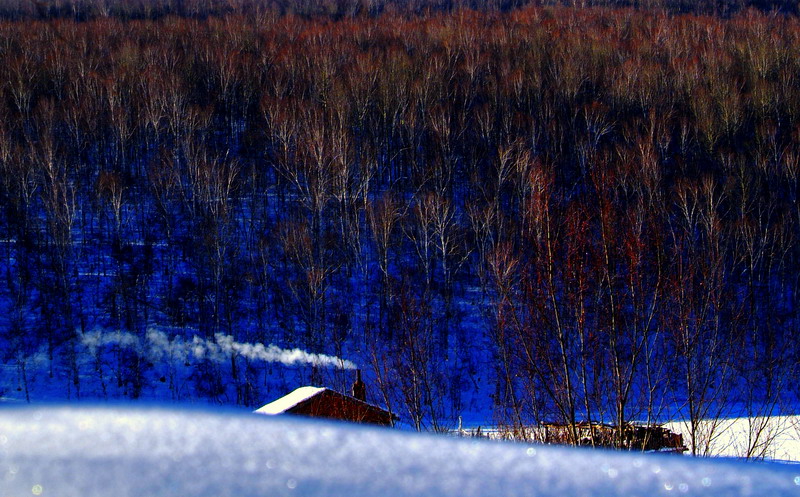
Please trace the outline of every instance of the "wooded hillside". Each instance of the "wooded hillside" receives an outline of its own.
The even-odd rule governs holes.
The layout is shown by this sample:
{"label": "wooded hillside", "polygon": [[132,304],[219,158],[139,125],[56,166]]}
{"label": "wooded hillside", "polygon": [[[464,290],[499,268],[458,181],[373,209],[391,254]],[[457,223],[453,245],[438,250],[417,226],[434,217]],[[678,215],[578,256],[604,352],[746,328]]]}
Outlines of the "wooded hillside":
{"label": "wooded hillside", "polygon": [[[417,426],[439,428],[455,422],[463,394],[491,381],[486,401],[509,426],[541,419],[574,422],[594,415],[617,424],[656,415],[677,398],[697,420],[730,408],[772,408],[782,395],[794,394],[800,255],[800,58],[800,20],[751,12],[728,19],[625,10],[528,7],[506,13],[459,10],[415,16],[399,14],[331,19],[276,13],[185,18],[2,21],[0,29],[0,339],[9,364],[44,346],[68,371],[77,336],[96,327],[143,333],[151,325],[208,337],[219,331],[241,340],[281,343],[350,358],[364,365],[385,399]],[[229,402],[257,403],[257,375],[234,361],[232,382],[241,387]],[[147,364],[132,362],[126,381],[137,382]]]}

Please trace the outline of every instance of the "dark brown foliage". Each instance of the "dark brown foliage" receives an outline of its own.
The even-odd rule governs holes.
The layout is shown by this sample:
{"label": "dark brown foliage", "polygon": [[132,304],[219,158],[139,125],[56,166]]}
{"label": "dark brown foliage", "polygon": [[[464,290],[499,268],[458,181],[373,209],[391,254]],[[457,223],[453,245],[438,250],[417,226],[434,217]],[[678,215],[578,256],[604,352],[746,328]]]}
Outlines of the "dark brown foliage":
{"label": "dark brown foliage", "polygon": [[[492,342],[497,414],[512,425],[553,418],[572,426],[571,441],[578,443],[577,421],[608,421],[620,427],[632,419],[657,418],[673,394],[697,420],[722,413],[729,398],[745,383],[769,404],[786,391],[795,360],[792,337],[798,314],[800,114],[799,63],[800,21],[750,12],[726,19],[619,10],[528,7],[507,13],[460,10],[416,16],[393,14],[336,21],[271,12],[136,20],[121,16],[0,22],[0,229],[3,282],[0,295],[14,324],[3,337],[16,344],[20,328],[57,348],[75,332],[99,325],[138,330],[157,324],[300,344],[316,350],[345,348],[372,358],[387,405],[402,405],[419,426],[446,427],[479,366],[471,349]],[[389,376],[410,371],[418,377],[395,382]],[[442,367],[425,363],[448,356]],[[747,359],[730,361],[736,351]]]}

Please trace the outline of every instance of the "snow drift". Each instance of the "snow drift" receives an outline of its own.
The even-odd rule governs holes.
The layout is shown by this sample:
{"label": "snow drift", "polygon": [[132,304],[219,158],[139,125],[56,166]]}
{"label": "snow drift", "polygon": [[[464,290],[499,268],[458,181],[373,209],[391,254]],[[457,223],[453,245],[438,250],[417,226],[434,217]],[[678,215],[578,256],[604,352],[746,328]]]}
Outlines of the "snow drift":
{"label": "snow drift", "polygon": [[0,411],[0,486],[7,495],[55,495],[67,497],[122,496],[186,496],[201,497],[289,495],[342,497],[361,496],[583,496],[698,495],[702,496],[797,495],[800,491],[800,468],[766,463],[748,463],[493,442],[408,433],[346,424],[285,417],[273,418],[236,412],[185,411],[155,408],[13,408]]}

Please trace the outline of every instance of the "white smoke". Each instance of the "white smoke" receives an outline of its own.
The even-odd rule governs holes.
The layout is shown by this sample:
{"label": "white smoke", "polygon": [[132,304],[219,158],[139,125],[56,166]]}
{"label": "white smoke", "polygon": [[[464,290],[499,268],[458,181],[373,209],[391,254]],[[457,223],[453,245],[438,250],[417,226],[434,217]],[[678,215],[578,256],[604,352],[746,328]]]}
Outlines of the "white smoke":
{"label": "white smoke", "polygon": [[166,333],[153,329],[148,329],[146,333],[147,349],[148,356],[152,361],[157,362],[167,359],[184,362],[187,360],[191,352],[190,348],[190,344],[186,344],[180,336],[175,336],[171,341]]}
{"label": "white smoke", "polygon": [[300,349],[284,349],[272,344],[266,346],[261,343],[252,344],[236,342],[231,336],[220,334],[215,335],[216,344],[226,356],[236,354],[250,359],[273,363],[281,363],[288,366],[303,364],[308,364],[323,367],[333,367],[343,369],[357,369],[353,362],[333,356],[309,353]]}
{"label": "white smoke", "polygon": [[265,345],[261,343],[246,343],[238,342],[231,336],[217,333],[212,341],[195,336],[188,342],[178,336],[171,338],[161,330],[149,329],[143,340],[131,333],[119,331],[107,332],[96,330],[84,334],[81,338],[81,342],[94,356],[100,348],[112,345],[143,351],[152,362],[167,360],[184,362],[191,357],[201,360],[206,359],[220,363],[227,361],[233,356],[243,357],[253,361],[261,361],[267,363],[280,363],[287,366],[306,365],[344,369],[356,369],[356,365],[351,361],[334,356],[312,353],[298,349],[284,349],[273,344]]}
{"label": "white smoke", "polygon": [[92,355],[96,355],[99,348],[111,345],[117,345],[123,348],[134,348],[139,350],[140,344],[138,337],[128,332],[119,331],[105,332],[96,328],[95,330],[85,333],[81,337],[81,344],[87,348]]}

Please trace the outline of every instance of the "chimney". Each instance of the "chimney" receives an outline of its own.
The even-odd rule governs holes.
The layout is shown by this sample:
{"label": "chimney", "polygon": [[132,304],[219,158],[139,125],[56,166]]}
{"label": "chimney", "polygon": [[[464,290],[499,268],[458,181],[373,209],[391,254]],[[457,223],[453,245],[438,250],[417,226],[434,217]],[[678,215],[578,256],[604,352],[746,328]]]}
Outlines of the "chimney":
{"label": "chimney", "polygon": [[363,401],[361,402],[366,402],[366,388],[361,376],[361,369],[356,370],[357,375],[357,379],[352,386],[352,396],[357,399]]}

